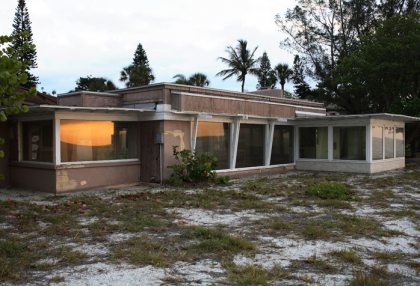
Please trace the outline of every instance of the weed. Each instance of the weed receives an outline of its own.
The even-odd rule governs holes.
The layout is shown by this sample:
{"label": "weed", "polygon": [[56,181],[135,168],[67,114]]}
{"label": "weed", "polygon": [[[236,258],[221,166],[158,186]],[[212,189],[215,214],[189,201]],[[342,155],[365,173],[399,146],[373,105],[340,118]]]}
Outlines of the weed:
{"label": "weed", "polygon": [[390,285],[389,283],[383,280],[382,280],[377,276],[373,274],[368,274],[360,271],[356,271],[354,272],[353,273],[353,278],[350,283],[349,285],[352,286],[386,286]]}
{"label": "weed", "polygon": [[315,253],[303,262],[308,263],[319,269],[323,270],[324,271],[335,271],[336,269],[335,267],[329,264],[324,260],[317,257],[316,253]]}
{"label": "weed", "polygon": [[49,278],[49,282],[53,283],[57,283],[64,282],[65,280],[65,278],[61,276],[56,276],[52,277],[50,280]]}
{"label": "weed", "polygon": [[377,236],[381,236],[386,233],[381,229],[379,224],[376,220],[372,219],[358,217],[354,215],[353,216],[349,215],[341,214],[335,214],[334,217],[338,220],[336,226],[342,230],[344,234],[354,236],[354,235]]}
{"label": "weed", "polygon": [[72,251],[70,247],[62,246],[60,249],[60,254],[61,262],[75,263],[81,260],[82,259],[87,257],[87,254],[79,251]]}
{"label": "weed", "polygon": [[396,253],[388,251],[385,251],[381,252],[374,252],[373,255],[376,259],[381,260],[395,260],[399,258],[399,255]]}
{"label": "weed", "polygon": [[395,210],[385,212],[385,214],[391,215],[399,217],[407,217],[420,218],[420,215],[414,211],[412,210],[406,210],[408,209],[404,210],[394,211]]}
{"label": "weed", "polygon": [[192,227],[188,228],[186,232],[181,237],[197,240],[199,242],[191,247],[194,249],[200,250],[206,253],[212,252],[223,256],[228,255],[233,255],[239,252],[256,250],[256,247],[254,243],[246,239],[228,234],[224,231],[220,229],[211,229],[200,226],[198,227]]}
{"label": "weed", "polygon": [[361,264],[362,262],[361,258],[360,257],[355,250],[346,249],[343,249],[339,250],[334,250],[330,252],[330,255],[345,262],[355,264]]}
{"label": "weed", "polygon": [[272,281],[275,281],[280,279],[289,278],[291,274],[286,270],[282,269],[278,266],[274,266],[272,269],[268,270],[258,265],[256,266],[250,264],[243,266],[237,266],[233,263],[225,263],[224,265],[228,270],[228,279],[235,283],[235,285],[245,285],[243,286],[252,285],[258,286],[261,285],[272,285]]}
{"label": "weed", "polygon": [[333,223],[329,221],[319,222],[321,221],[311,221],[306,224],[306,225],[304,229],[302,230],[302,234],[305,238],[310,239],[324,239],[329,238],[333,235],[331,232],[331,228],[333,227]]}
{"label": "weed", "polygon": [[345,184],[339,183],[328,183],[322,182],[311,186],[307,188],[306,193],[311,196],[316,196],[322,199],[330,199],[349,200],[353,199],[354,201],[355,197],[354,191],[350,190]]}
{"label": "weed", "polygon": [[351,209],[353,208],[351,204],[349,202],[340,200],[332,199],[328,199],[324,200],[320,200],[315,202],[321,207],[331,207],[339,209]]}
{"label": "weed", "polygon": [[266,219],[262,219],[256,222],[259,223],[260,223],[266,226],[271,229],[278,230],[285,230],[292,229],[292,225],[284,221],[282,218],[278,217],[273,217]]}

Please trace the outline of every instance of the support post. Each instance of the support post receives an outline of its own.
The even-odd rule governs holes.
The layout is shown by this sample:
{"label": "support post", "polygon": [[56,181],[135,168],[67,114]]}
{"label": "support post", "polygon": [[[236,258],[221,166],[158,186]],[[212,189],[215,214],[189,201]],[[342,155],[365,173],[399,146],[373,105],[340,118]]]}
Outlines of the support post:
{"label": "support post", "polygon": [[233,124],[233,132],[231,148],[230,165],[230,169],[235,169],[236,163],[237,152],[239,136],[240,124],[240,119],[235,119],[234,123]]}
{"label": "support post", "polygon": [[197,132],[198,126],[198,117],[196,117],[198,116],[194,117],[193,130],[192,142],[191,149],[193,154],[195,153],[196,145]]}
{"label": "support post", "polygon": [[60,132],[60,119],[55,118],[54,121],[54,130],[53,128],[54,134],[53,133],[54,139],[54,144],[53,153],[54,161],[54,165],[60,165],[61,163],[61,151]]}
{"label": "support post", "polygon": [[332,161],[333,159],[333,127],[332,125],[328,125],[328,142],[327,146],[328,150],[328,161]]}
{"label": "support post", "polygon": [[266,138],[265,147],[265,162],[264,160],[265,166],[269,166],[271,162],[271,157],[273,141],[274,130],[275,126],[274,121],[270,121],[266,128],[266,133],[265,140]]}

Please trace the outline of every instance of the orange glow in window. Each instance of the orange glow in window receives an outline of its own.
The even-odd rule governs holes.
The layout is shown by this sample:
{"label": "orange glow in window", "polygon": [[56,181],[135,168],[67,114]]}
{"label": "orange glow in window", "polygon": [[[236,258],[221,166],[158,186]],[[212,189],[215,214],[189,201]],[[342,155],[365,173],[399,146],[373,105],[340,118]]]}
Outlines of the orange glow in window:
{"label": "orange glow in window", "polygon": [[112,136],[114,133],[114,123],[110,121],[90,121],[68,120],[61,120],[60,125],[60,138],[61,142],[75,145],[92,146],[104,146],[112,144]]}

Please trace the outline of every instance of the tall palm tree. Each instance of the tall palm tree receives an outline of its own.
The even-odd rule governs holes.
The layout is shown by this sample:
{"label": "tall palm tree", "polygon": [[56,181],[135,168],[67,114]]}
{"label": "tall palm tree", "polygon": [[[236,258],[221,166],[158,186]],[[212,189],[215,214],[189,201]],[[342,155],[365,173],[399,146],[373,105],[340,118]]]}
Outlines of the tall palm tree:
{"label": "tall palm tree", "polygon": [[129,66],[122,69],[120,76],[120,81],[125,82],[126,87],[133,87],[147,85],[154,81],[155,77],[154,76],[151,68],[146,66],[147,65],[138,65],[140,66],[133,65],[129,65]]}
{"label": "tall palm tree", "polygon": [[280,83],[281,87],[281,97],[284,97],[284,86],[287,80],[287,83],[291,78],[293,74],[293,70],[290,69],[288,65],[289,64],[277,64],[274,69],[276,76],[278,79]]}
{"label": "tall palm tree", "polygon": [[229,69],[223,70],[216,74],[216,76],[224,76],[223,81],[235,75],[237,76],[237,81],[242,83],[242,92],[244,92],[245,77],[248,73],[254,75],[258,75],[259,69],[256,67],[260,60],[260,58],[255,59],[254,56],[256,49],[257,51],[258,46],[254,48],[252,52],[247,49],[247,40],[238,39],[239,44],[234,49],[231,45],[226,48],[226,52],[230,55],[228,58],[221,57],[217,58],[229,66]]}
{"label": "tall palm tree", "polygon": [[190,76],[188,80],[192,85],[197,86],[203,87],[208,86],[210,85],[210,81],[205,74],[198,72]]}
{"label": "tall palm tree", "polygon": [[175,83],[180,84],[196,86],[202,87],[209,86],[210,82],[210,81],[205,74],[198,72],[191,75],[188,79],[182,74],[178,74],[173,77],[177,79],[175,82]]}

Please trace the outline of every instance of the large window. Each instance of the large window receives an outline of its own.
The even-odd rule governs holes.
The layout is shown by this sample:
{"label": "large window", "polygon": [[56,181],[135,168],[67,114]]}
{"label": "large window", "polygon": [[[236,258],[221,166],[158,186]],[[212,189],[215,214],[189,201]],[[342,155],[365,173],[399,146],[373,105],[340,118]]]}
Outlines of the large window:
{"label": "large window", "polygon": [[359,127],[333,127],[333,159],[346,160],[366,160],[366,127],[363,126]]}
{"label": "large window", "polygon": [[271,156],[270,165],[285,164],[294,162],[294,158],[293,153],[294,153],[293,142],[294,142],[293,138],[294,131],[293,133],[294,127],[292,126],[284,126],[276,125],[274,129],[272,148]]}
{"label": "large window", "polygon": [[385,127],[385,159],[389,159],[394,158],[394,127]]}
{"label": "large window", "polygon": [[216,169],[229,169],[229,140],[230,136],[229,127],[230,123],[198,122],[196,142],[196,146],[195,150],[196,154],[200,154],[202,152],[207,152],[209,156],[214,156],[218,159],[219,163],[219,167]]}
{"label": "large window", "polygon": [[25,122],[22,123],[22,141],[23,152],[22,156],[24,161],[53,162],[53,124],[52,120],[43,121]]}
{"label": "large window", "polygon": [[328,159],[328,127],[304,127],[299,129],[299,158],[318,159]]}
{"label": "large window", "polygon": [[265,125],[247,124],[241,124],[240,127],[238,146],[236,162],[236,168],[263,166],[264,164],[264,139],[265,131],[264,133]]}
{"label": "large window", "polygon": [[106,160],[129,159],[138,158],[138,124],[130,122],[94,121],[68,120],[61,120],[60,125],[61,157],[61,162],[97,161]]}
{"label": "large window", "polygon": [[372,159],[375,160],[382,160],[383,158],[383,127],[381,126],[372,126]]}
{"label": "large window", "polygon": [[404,128],[396,128],[396,157],[404,157],[405,146],[404,143]]}

